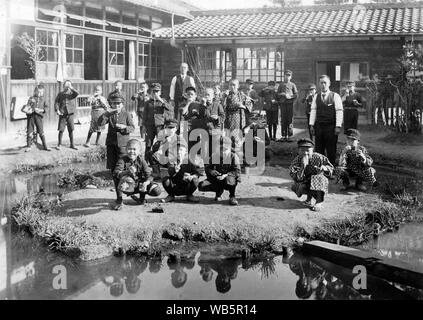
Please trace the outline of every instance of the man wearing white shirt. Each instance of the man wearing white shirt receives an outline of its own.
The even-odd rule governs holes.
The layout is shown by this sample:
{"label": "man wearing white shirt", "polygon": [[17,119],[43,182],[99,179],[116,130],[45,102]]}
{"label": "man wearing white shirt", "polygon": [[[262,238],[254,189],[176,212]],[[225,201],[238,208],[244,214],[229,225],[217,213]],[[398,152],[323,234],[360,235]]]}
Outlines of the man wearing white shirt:
{"label": "man wearing white shirt", "polygon": [[179,121],[179,114],[178,110],[181,103],[184,99],[184,95],[186,88],[191,87],[195,88],[195,82],[193,77],[187,75],[188,69],[188,63],[182,63],[180,67],[180,74],[173,77],[171,82],[169,95],[176,115]]}
{"label": "man wearing white shirt", "polygon": [[315,152],[326,155],[331,163],[335,165],[337,143],[343,120],[343,107],[342,100],[339,94],[330,91],[330,78],[326,75],[319,76],[319,83],[321,90],[313,99],[311,107],[310,119],[309,123],[311,132],[315,137]]}

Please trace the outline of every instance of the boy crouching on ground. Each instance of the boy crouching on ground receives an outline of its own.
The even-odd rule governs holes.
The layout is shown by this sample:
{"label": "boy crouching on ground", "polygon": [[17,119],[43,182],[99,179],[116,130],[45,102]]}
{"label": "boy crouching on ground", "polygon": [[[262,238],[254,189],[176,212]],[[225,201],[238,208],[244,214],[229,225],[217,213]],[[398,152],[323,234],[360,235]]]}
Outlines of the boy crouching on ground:
{"label": "boy crouching on ground", "polygon": [[[172,202],[175,200],[175,196],[186,196],[187,201],[196,203],[199,202],[198,198],[193,195],[199,184],[199,178],[202,174],[200,167],[193,162],[188,155],[187,145],[183,144],[180,144],[178,150],[178,158],[176,163],[168,163],[168,170],[169,176],[164,178],[162,184],[168,195],[163,201],[166,202]],[[188,161],[183,162],[188,156]]]}
{"label": "boy crouching on ground", "polygon": [[[329,182],[327,176],[331,175],[333,171],[333,166],[325,156],[314,152],[314,144],[312,140],[308,139],[300,139],[298,142],[299,154],[293,161],[289,169],[289,172],[294,181],[294,186],[293,184],[292,189],[300,198],[303,194],[307,194],[307,198],[304,204],[311,207],[309,208],[313,211],[321,211],[324,199],[324,195],[328,193],[328,184]],[[312,198],[315,198],[316,202],[313,207],[311,203]]]}
{"label": "boy crouching on ground", "polygon": [[[141,204],[145,204],[145,195],[147,194],[155,197],[160,195],[161,191],[160,187],[156,184],[152,182],[151,169],[141,155],[141,145],[139,141],[135,139],[132,139],[128,141],[126,148],[128,153],[118,160],[113,175],[115,181],[117,197],[116,204],[114,208],[116,210],[120,210],[123,206],[122,192],[128,195],[130,195],[132,199]],[[139,193],[139,197],[135,196]]]}
{"label": "boy crouching on ground", "polygon": [[221,139],[221,151],[219,155],[214,154],[210,157],[209,164],[205,169],[207,177],[207,180],[202,181],[199,185],[199,191],[206,192],[211,191],[216,193],[215,200],[219,202],[225,189],[229,191],[230,200],[229,201],[230,205],[238,205],[238,202],[235,196],[235,193],[237,184],[241,182],[241,171],[240,160],[237,154],[231,149],[232,141],[228,136]]}
{"label": "boy crouching on ground", "polygon": [[346,133],[347,137],[347,144],[342,151],[339,160],[339,165],[336,169],[335,175],[337,176],[338,180],[342,180],[343,186],[340,190],[346,191],[350,186],[350,178],[355,178],[355,187],[360,191],[366,191],[366,188],[363,183],[365,182],[372,185],[376,182],[375,173],[375,169],[371,167],[373,163],[372,159],[364,146],[359,145],[360,139],[360,134],[358,130],[354,129],[347,129]]}

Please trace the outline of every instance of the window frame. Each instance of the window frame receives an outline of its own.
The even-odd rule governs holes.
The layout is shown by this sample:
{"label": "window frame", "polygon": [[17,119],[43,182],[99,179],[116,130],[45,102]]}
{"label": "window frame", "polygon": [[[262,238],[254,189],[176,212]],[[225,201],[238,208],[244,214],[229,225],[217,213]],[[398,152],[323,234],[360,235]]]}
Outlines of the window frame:
{"label": "window frame", "polygon": [[[204,67],[199,70],[199,76],[203,81],[208,82],[220,82],[221,68],[221,63],[222,50],[210,47],[204,47],[199,50],[199,58],[200,64]],[[211,66],[211,68],[208,67]]]}
{"label": "window frame", "polygon": [[[59,36],[59,31],[47,29],[45,28],[40,28],[36,27],[35,30],[35,39],[37,43],[39,43],[38,34],[39,31],[48,33],[47,34],[47,44],[36,44],[41,48],[45,47],[46,49],[45,51],[47,55],[45,60],[38,60],[37,63],[45,63],[58,64],[59,56],[60,45]],[[49,61],[48,58],[48,48],[52,48],[57,50],[56,61]],[[55,33],[57,36],[57,46],[49,45],[48,42],[49,37],[49,33]]]}
{"label": "window frame", "polygon": [[[151,43],[147,42],[138,41],[137,43],[138,47],[137,60],[138,75],[139,75],[141,70],[144,70],[144,80],[146,80],[150,77],[148,75],[149,65],[149,61],[151,49]],[[142,53],[140,49],[140,48],[142,47]],[[148,50],[145,50],[147,46]],[[141,60],[141,65],[140,62],[140,58]]]}
{"label": "window frame", "polygon": [[[64,44],[64,48],[66,56],[66,64],[76,65],[80,65],[84,66],[85,61],[84,60],[84,34],[80,34],[72,32],[66,32],[64,33],[65,39]],[[75,45],[75,36],[82,37],[82,48],[76,48]],[[75,51],[81,51],[82,58],[82,62],[74,62],[75,60]],[[67,44],[66,37],[69,35],[73,36],[72,37],[72,43],[73,47],[68,47]],[[67,57],[67,50],[72,50],[72,62],[68,62]]]}
{"label": "window frame", "polygon": [[[247,79],[251,79],[256,82],[265,83],[271,80],[278,82],[282,80],[285,65],[284,56],[284,51],[283,47],[277,46],[245,47],[236,47],[236,68],[236,77],[242,82]],[[242,49],[242,57],[238,56]],[[280,70],[278,70],[278,63],[280,63]],[[280,53],[280,62],[277,58]],[[269,64],[273,67],[269,69]],[[273,52],[273,58],[270,57]],[[242,64],[238,63],[243,60]],[[246,64],[248,68],[245,68]],[[264,65],[262,65],[265,60]],[[241,65],[244,67],[239,67]]]}
{"label": "window frame", "polygon": [[[148,80],[162,80],[163,73],[162,64],[162,52],[161,47],[160,45],[156,45],[151,43],[150,48],[150,53],[148,71],[149,69],[148,76]],[[155,47],[157,51],[155,55],[153,55],[153,47]],[[153,74],[155,75],[153,78]]]}

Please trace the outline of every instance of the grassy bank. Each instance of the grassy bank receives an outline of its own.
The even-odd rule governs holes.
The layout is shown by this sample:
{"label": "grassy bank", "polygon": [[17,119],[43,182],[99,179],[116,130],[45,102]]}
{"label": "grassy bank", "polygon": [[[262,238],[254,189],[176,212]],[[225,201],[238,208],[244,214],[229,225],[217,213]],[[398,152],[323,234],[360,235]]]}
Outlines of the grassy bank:
{"label": "grassy bank", "polygon": [[13,174],[18,174],[29,173],[42,170],[54,168],[67,165],[73,163],[90,162],[103,161],[106,157],[106,146],[99,146],[97,147],[78,151],[68,150],[63,150],[58,152],[54,151],[54,153],[45,153],[41,156],[35,158],[28,155],[28,157],[20,158],[14,163],[14,168],[12,171]]}
{"label": "grassy bank", "polygon": [[157,229],[147,229],[141,225],[133,225],[126,228],[98,226],[86,223],[82,218],[57,219],[56,212],[61,209],[60,199],[55,199],[42,194],[34,194],[25,197],[14,207],[11,214],[12,224],[15,230],[25,231],[46,245],[49,249],[86,260],[91,260],[113,254],[118,255],[126,254],[131,255],[140,255],[157,256],[173,250],[178,244],[203,243],[230,244],[241,252],[245,251],[252,254],[259,254],[267,252],[281,253],[284,245],[289,245],[287,242],[262,230],[252,228],[248,230],[242,227],[227,230],[213,227],[205,228],[196,228],[195,224],[186,223],[165,225]]}

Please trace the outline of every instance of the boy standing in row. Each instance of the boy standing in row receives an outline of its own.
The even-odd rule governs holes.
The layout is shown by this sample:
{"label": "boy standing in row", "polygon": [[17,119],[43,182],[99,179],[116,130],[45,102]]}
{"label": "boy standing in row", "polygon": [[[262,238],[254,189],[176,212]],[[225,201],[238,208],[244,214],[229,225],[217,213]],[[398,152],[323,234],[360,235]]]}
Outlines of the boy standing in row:
{"label": "boy standing in row", "polygon": [[28,100],[27,104],[23,107],[21,111],[27,114],[27,147],[25,151],[26,152],[30,151],[33,137],[34,126],[36,129],[36,133],[40,136],[43,146],[44,150],[51,151],[47,146],[44,134],[43,127],[43,116],[48,108],[48,107],[44,98],[44,85],[37,85],[35,89],[32,97]]}
{"label": "boy standing in row", "polygon": [[57,150],[61,149],[63,133],[67,126],[70,140],[70,148],[77,150],[74,144],[74,138],[73,134],[74,128],[74,114],[76,111],[76,99],[79,94],[72,86],[72,82],[70,80],[66,80],[63,85],[63,90],[57,96],[55,100],[55,111],[59,116],[58,130],[59,132],[58,137],[58,141]]}
{"label": "boy standing in row", "polygon": [[286,70],[284,74],[284,82],[282,82],[278,88],[277,95],[280,105],[281,129],[281,133],[282,137],[280,141],[291,142],[290,138],[293,134],[293,105],[298,96],[298,91],[295,83],[291,82],[292,75],[292,71]]}
{"label": "boy standing in row", "polygon": [[136,94],[131,97],[131,100],[136,101],[137,101],[137,109],[136,109],[138,117],[138,122],[140,130],[140,133],[141,139],[145,139],[145,128],[143,124],[143,118],[145,107],[147,103],[150,99],[150,95],[148,93],[148,85],[145,81],[140,84],[140,89]]}
{"label": "boy standing in row", "polygon": [[270,140],[276,141],[276,136],[278,121],[278,113],[279,113],[277,100],[277,96],[275,86],[276,85],[275,81],[269,81],[268,86],[263,89],[260,93],[260,95],[263,99],[263,108],[266,112],[266,119],[268,127],[269,136]]}

